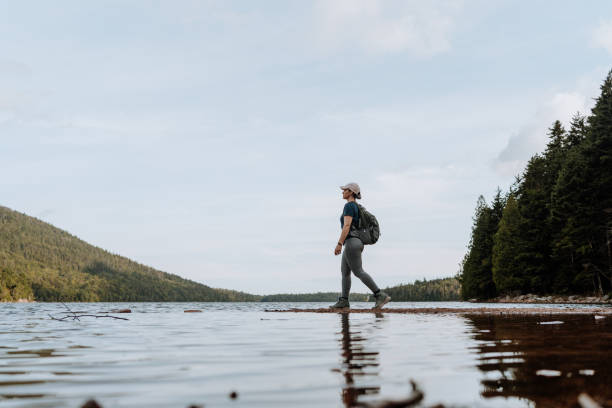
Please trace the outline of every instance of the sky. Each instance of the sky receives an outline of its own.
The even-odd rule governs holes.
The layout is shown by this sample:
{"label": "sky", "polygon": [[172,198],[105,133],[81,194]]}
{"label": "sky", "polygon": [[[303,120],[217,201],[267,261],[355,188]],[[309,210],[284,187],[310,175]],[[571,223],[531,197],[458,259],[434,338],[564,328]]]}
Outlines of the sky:
{"label": "sky", "polygon": [[[567,124],[575,112],[589,113],[606,73],[612,68],[612,1],[414,1],[410,0],[242,1],[0,1],[0,204],[53,224],[94,245],[164,271],[212,286],[259,294],[340,291],[340,258],[332,254],[340,233],[339,218],[344,204],[339,186],[353,181],[361,184],[363,205],[379,218],[382,238],[363,252],[364,268],[381,287],[455,275],[468,244],[475,205],[480,194],[490,201],[498,186],[506,192],[529,158],[546,147],[546,130],[556,118]],[[367,293],[367,288],[354,277],[353,291]]]}

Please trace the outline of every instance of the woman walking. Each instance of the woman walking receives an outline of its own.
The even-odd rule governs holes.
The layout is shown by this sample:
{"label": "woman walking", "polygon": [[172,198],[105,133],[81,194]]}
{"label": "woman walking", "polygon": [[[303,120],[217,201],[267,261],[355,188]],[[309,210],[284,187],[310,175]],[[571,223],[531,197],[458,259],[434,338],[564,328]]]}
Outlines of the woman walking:
{"label": "woman walking", "polygon": [[[362,259],[361,255],[364,248],[364,245],[360,238],[351,235],[351,230],[359,227],[359,207],[356,202],[356,199],[361,199],[360,189],[357,183],[349,183],[340,187],[342,190],[342,196],[347,202],[344,207],[340,220],[342,229],[340,237],[334,251],[334,255],[338,255],[342,252],[341,268],[342,280],[342,294],[338,301],[330,308],[346,308],[350,307],[349,300],[348,301],[351,284],[351,271],[373,292],[375,299],[375,305],[372,309],[379,309],[392,299],[385,293],[380,290],[369,274],[364,271],[362,267]],[[344,245],[344,251],[341,250]]]}

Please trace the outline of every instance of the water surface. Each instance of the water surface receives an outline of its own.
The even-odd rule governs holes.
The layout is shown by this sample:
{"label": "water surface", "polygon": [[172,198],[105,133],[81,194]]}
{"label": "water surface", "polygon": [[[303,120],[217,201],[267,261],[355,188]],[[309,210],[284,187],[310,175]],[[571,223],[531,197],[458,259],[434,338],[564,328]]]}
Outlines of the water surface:
{"label": "water surface", "polygon": [[[441,403],[447,406],[485,407],[574,406],[578,394],[585,391],[607,406],[612,406],[612,370],[609,363],[612,353],[612,317],[596,318],[590,315],[504,316],[407,314],[354,314],[266,313],[265,309],[325,307],[328,303],[92,303],[68,304],[74,310],[95,313],[130,307],[132,314],[115,314],[129,321],[90,318],[61,322],[50,319],[49,315],[60,317],[65,310],[61,303],[0,304],[0,406],[5,407],[77,407],[92,396],[105,407],[185,407],[192,403],[212,407],[345,407],[359,402],[408,397],[411,379],[425,392],[423,407]],[[463,303],[393,303],[390,307],[470,307]],[[183,313],[187,309],[201,309],[203,313]],[[233,390],[239,394],[237,400],[227,397]],[[564,305],[538,305],[556,309]],[[369,306],[355,302],[354,308]]]}

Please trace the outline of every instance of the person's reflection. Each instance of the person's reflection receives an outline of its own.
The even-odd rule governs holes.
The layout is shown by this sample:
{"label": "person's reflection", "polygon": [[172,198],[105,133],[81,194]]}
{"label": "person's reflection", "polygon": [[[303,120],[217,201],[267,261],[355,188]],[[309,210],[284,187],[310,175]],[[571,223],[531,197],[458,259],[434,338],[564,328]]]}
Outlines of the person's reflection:
{"label": "person's reflection", "polygon": [[473,348],[479,355],[478,367],[484,374],[482,396],[486,398],[503,397],[516,397],[530,399],[538,407],[568,407],[575,406],[579,394],[584,392],[599,401],[608,401],[604,406],[612,406],[612,367],[610,363],[612,356],[612,316],[597,320],[590,316],[573,315],[539,316],[487,316],[473,315],[466,316],[474,328],[475,338],[479,343]]}
{"label": "person's reflection", "polygon": [[379,353],[375,351],[367,351],[364,346],[367,340],[360,331],[351,331],[349,317],[349,313],[341,313],[341,331],[342,365],[341,372],[346,380],[342,390],[342,398],[343,402],[346,407],[353,407],[357,405],[357,401],[360,395],[378,394],[380,390],[380,386],[356,386],[355,381],[357,376],[365,382],[371,378],[377,376],[379,363],[377,357]]}

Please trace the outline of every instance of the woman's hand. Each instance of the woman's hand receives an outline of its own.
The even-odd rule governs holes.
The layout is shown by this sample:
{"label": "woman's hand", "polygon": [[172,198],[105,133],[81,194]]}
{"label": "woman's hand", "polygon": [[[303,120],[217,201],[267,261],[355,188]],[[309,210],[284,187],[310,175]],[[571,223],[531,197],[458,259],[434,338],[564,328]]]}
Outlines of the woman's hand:
{"label": "woman's hand", "polygon": [[339,255],[341,253],[342,247],[339,243],[338,243],[336,247],[335,248],[334,253],[335,255]]}

